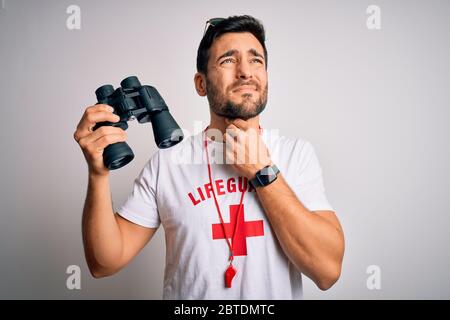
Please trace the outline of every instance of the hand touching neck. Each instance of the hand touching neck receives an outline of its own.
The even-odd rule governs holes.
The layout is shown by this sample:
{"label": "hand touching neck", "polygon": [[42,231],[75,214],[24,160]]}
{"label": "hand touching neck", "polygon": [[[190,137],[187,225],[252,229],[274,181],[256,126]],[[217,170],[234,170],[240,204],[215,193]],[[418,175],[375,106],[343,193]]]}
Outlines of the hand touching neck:
{"label": "hand touching neck", "polygon": [[[226,131],[227,126],[229,125],[226,121],[227,118],[218,115],[212,112],[211,113],[211,118],[209,126],[209,129],[216,129],[220,130],[223,135]],[[257,116],[244,121],[247,123],[248,127],[255,130],[259,130],[260,125],[259,122],[259,116]],[[228,119],[232,122],[234,120]],[[241,121],[243,121],[242,118]]]}

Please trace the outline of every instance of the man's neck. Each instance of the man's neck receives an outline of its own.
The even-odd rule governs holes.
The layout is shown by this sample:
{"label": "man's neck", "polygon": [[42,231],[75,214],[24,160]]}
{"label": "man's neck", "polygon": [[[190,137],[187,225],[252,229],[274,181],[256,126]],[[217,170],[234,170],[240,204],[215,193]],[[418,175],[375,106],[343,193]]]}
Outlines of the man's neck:
{"label": "man's neck", "polygon": [[[225,117],[220,116],[212,112],[211,113],[211,118],[210,123],[208,128],[211,129],[217,129],[221,131],[223,135],[224,134],[226,130],[227,125],[225,121]],[[248,119],[247,122],[249,126],[249,128],[253,128],[255,130],[259,130],[260,126],[259,121],[259,114],[258,116]]]}

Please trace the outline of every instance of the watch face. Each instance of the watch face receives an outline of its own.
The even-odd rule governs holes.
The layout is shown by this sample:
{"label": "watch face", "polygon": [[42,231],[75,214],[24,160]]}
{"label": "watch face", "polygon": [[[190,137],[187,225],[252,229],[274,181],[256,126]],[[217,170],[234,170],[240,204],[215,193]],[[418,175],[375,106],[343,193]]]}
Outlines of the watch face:
{"label": "watch face", "polygon": [[275,170],[270,166],[263,168],[257,176],[258,179],[261,184],[262,185],[266,185],[275,180],[277,176]]}

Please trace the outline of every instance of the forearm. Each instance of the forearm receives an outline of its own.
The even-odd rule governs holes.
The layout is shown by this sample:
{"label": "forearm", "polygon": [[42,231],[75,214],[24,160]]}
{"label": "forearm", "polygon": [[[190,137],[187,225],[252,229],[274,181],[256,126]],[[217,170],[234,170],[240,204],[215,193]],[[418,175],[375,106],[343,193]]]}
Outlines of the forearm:
{"label": "forearm", "polygon": [[109,180],[109,176],[96,176],[89,174],[88,189],[83,213],[82,228],[84,245],[86,258],[90,269],[94,276],[100,275],[105,272],[112,272],[119,263],[122,255],[122,242],[120,230],[113,211]]}
{"label": "forearm", "polygon": [[326,219],[309,211],[302,204],[286,182],[280,173],[277,180],[268,186],[260,188],[256,188],[259,199],[280,243],[281,246],[288,257],[299,270],[313,280],[322,289],[330,286],[339,276],[343,252],[343,240],[342,231]]}

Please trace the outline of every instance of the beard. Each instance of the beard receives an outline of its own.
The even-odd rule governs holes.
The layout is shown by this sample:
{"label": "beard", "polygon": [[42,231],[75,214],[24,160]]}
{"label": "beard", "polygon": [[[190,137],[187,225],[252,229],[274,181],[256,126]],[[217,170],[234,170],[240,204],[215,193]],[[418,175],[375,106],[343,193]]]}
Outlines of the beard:
{"label": "beard", "polygon": [[220,92],[219,88],[206,77],[206,88],[207,96],[211,110],[216,114],[223,117],[231,119],[237,119],[237,118],[245,120],[258,116],[265,108],[267,101],[268,83],[261,92],[261,88],[256,82],[241,81],[230,87],[235,88],[243,84],[247,84],[254,85],[260,94],[258,99],[253,101],[254,93],[244,93],[241,95],[242,99],[242,103],[235,103],[233,102]]}

